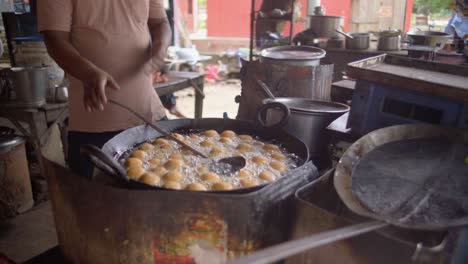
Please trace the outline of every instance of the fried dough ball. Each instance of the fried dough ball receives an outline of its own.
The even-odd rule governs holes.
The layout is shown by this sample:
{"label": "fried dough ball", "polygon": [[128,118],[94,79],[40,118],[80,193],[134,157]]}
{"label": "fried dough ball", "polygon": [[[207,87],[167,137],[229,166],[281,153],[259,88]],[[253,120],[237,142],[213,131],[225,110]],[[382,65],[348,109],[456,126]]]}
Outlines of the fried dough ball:
{"label": "fried dough ball", "polygon": [[145,169],[144,169],[140,167],[133,167],[135,168],[130,168],[127,172],[127,174],[130,179],[137,180],[144,174],[146,173]]}
{"label": "fried dough ball", "polygon": [[248,152],[252,151],[252,147],[250,145],[243,143],[242,143],[238,145],[236,149],[243,152]]}
{"label": "fried dough ball", "polygon": [[147,157],[147,153],[145,151],[137,150],[138,151],[134,151],[131,155],[131,157],[143,160],[144,159]]}
{"label": "fried dough ball", "polygon": [[147,143],[143,144],[139,147],[140,150],[145,151],[149,151],[154,150],[155,146],[154,148],[154,145]]}
{"label": "fried dough ball", "polygon": [[166,173],[163,178],[166,182],[172,181],[174,182],[178,182],[182,179],[182,175],[179,172],[175,171],[171,171],[167,173]]}
{"label": "fried dough ball", "polygon": [[205,140],[201,142],[200,145],[204,147],[213,147],[214,145],[214,143],[210,140]]}
{"label": "fried dough ball", "polygon": [[241,153],[235,153],[231,156],[236,157],[241,157],[245,158],[245,156]]}
{"label": "fried dough ball", "polygon": [[213,130],[207,130],[209,131],[205,131],[204,134],[206,137],[215,137],[219,135],[217,131]]}
{"label": "fried dough ball", "polygon": [[182,187],[180,183],[171,181],[166,182],[163,186],[165,188],[175,190],[180,190]]}
{"label": "fried dough ball", "polygon": [[243,141],[249,141],[253,140],[253,137],[249,135],[241,135],[237,136]]}
{"label": "fried dough ball", "polygon": [[200,139],[200,137],[199,136],[194,134],[195,135],[190,135],[190,137],[191,139],[196,141]]}
{"label": "fried dough ball", "polygon": [[253,174],[250,170],[246,169],[242,169],[241,171],[240,169],[239,176],[239,177],[244,178],[252,176]]}
{"label": "fried dough ball", "polygon": [[275,180],[275,175],[271,172],[268,171],[264,171],[259,174],[259,178],[261,178],[261,179],[266,181],[271,182]]}
{"label": "fried dough ball", "polygon": [[208,168],[204,167],[198,167],[197,170],[198,173],[204,174],[209,172]]}
{"label": "fried dough ball", "polygon": [[164,144],[166,145],[160,145],[160,148],[163,150],[171,150],[172,148],[173,147],[169,144]]}
{"label": "fried dough ball", "polygon": [[280,153],[274,153],[270,156],[274,159],[278,161],[284,161],[288,158],[286,156]]}
{"label": "fried dough ball", "polygon": [[227,131],[223,131],[221,134],[221,137],[228,138],[232,138],[236,136],[236,133],[234,131],[230,130],[225,130]]}
{"label": "fried dough ball", "polygon": [[214,148],[210,151],[210,155],[213,156],[217,156],[223,153],[224,151],[220,148],[214,147],[216,148]]}
{"label": "fried dough ball", "polygon": [[263,142],[259,141],[255,141],[251,144],[258,146],[264,146],[265,144]]}
{"label": "fried dough ball", "polygon": [[286,166],[283,162],[275,161],[274,161],[270,163],[271,168],[280,172],[282,172],[286,171],[287,167]]}
{"label": "fried dough ball", "polygon": [[160,161],[162,160],[158,159],[154,158],[156,159],[152,159],[148,161],[149,163],[150,164],[154,166],[156,166],[160,164],[162,162]]}
{"label": "fried dough ball", "polygon": [[162,176],[160,175],[165,175],[167,172],[166,168],[161,166],[157,167],[153,169],[149,170],[152,172],[156,174]]}
{"label": "fried dough ball", "polygon": [[257,181],[249,179],[241,179],[240,182],[241,186],[247,188],[253,187],[258,185]]}
{"label": "fried dough ball", "polygon": [[208,173],[203,174],[201,178],[203,181],[210,182],[218,182],[220,179],[219,175],[215,174],[217,173],[212,172],[208,172]]}
{"label": "fried dough ball", "polygon": [[172,154],[169,156],[169,159],[178,160],[183,160],[183,155],[176,153]]}
{"label": "fried dough ball", "polygon": [[183,141],[185,138],[185,137],[180,134],[176,133],[172,133],[172,136],[178,139],[179,140]]}
{"label": "fried dough ball", "polygon": [[142,167],[143,165],[143,161],[141,159],[135,158],[128,158],[126,162],[127,168],[138,167]]}
{"label": "fried dough ball", "polygon": [[274,152],[280,152],[280,151],[279,147],[273,144],[265,144],[263,148],[265,151]]}
{"label": "fried dough ball", "polygon": [[169,145],[169,141],[165,139],[161,138],[156,139],[154,142],[153,140],[153,145],[159,145],[157,146],[165,145]]}
{"label": "fried dough ball", "polygon": [[193,183],[188,185],[187,185],[185,189],[187,190],[194,191],[205,191],[207,190],[205,186],[199,183]]}
{"label": "fried dough ball", "polygon": [[169,170],[175,170],[181,168],[183,165],[184,164],[182,160],[170,159],[172,160],[168,160],[164,165],[165,168]]}
{"label": "fried dough ball", "polygon": [[262,156],[256,156],[252,158],[252,160],[255,164],[259,165],[263,165],[268,163],[268,159]]}
{"label": "fried dough ball", "polygon": [[221,182],[213,184],[212,189],[217,191],[232,190],[233,188],[232,184],[225,182]]}
{"label": "fried dough ball", "polygon": [[232,143],[232,140],[230,138],[226,137],[221,137],[219,141],[224,144],[228,144]]}
{"label": "fried dough ball", "polygon": [[153,186],[158,186],[158,185],[160,182],[160,177],[154,173],[149,172],[142,175],[139,179],[139,181],[148,185]]}

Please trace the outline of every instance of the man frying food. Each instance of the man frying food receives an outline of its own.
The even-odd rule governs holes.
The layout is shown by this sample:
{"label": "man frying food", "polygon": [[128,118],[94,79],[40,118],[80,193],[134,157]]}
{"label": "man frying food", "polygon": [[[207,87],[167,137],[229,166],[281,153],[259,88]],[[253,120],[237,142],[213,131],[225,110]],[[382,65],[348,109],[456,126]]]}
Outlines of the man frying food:
{"label": "man frying food", "polygon": [[171,33],[162,0],[39,0],[38,5],[38,26],[44,37],[49,54],[70,76],[69,101],[70,112],[68,142],[68,160],[71,170],[89,177],[93,171],[92,165],[80,154],[80,146],[91,144],[102,147],[104,143],[123,130],[143,123],[127,111],[107,103],[110,98],[132,108],[149,119],[155,121],[165,118],[165,111],[152,85],[153,74],[161,69],[171,38]]}

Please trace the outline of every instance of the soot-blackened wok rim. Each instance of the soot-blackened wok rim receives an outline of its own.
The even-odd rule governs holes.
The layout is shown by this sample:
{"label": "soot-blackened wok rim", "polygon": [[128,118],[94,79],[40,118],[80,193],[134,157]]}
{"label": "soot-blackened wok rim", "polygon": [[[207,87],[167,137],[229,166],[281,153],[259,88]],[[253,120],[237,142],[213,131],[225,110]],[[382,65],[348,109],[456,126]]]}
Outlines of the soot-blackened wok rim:
{"label": "soot-blackened wok rim", "polygon": [[468,129],[458,129],[443,127],[427,124],[411,124],[407,125],[399,125],[376,130],[364,136],[349,147],[340,160],[336,168],[333,179],[335,188],[340,198],[351,211],[359,215],[385,222],[395,226],[416,230],[433,231],[441,231],[449,228],[463,226],[468,224],[464,219],[459,219],[446,224],[434,223],[430,224],[426,223],[418,225],[412,224],[407,224],[393,221],[388,217],[374,213],[361,203],[359,199],[354,194],[352,188],[352,173],[354,168],[361,158],[373,149],[383,144],[406,139],[414,139],[438,137],[442,136],[453,140],[458,139],[468,142]]}
{"label": "soot-blackened wok rim", "polygon": [[[248,134],[253,136],[257,136],[265,140],[276,140],[284,146],[289,152],[297,154],[301,159],[298,163],[298,167],[303,166],[309,159],[309,151],[307,146],[298,138],[282,130],[276,130],[266,129],[250,121],[228,119],[212,118],[206,118],[202,119],[183,119],[163,121],[158,121],[158,126],[170,132],[181,130],[199,129],[206,130],[212,129],[221,132],[225,130],[232,130],[239,134]],[[123,131],[105,143],[101,150],[106,154],[114,159],[122,166],[127,153],[143,142],[152,140],[163,135],[146,125],[136,126]],[[251,188],[244,188],[227,191],[209,191],[201,192],[206,194],[249,193],[261,189],[267,185],[272,185],[277,183],[281,183],[281,179],[271,183],[259,185]],[[171,190],[160,187],[153,187],[134,181],[130,181],[131,185],[136,189],[146,190],[150,189],[162,191],[167,191],[190,192],[185,190]]]}

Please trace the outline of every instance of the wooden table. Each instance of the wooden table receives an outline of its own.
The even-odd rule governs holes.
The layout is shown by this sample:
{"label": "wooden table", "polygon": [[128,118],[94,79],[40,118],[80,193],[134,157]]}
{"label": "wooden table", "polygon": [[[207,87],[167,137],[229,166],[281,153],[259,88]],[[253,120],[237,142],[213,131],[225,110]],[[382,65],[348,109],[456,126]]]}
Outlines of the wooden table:
{"label": "wooden table", "polygon": [[204,94],[203,90],[204,86],[204,74],[197,73],[191,72],[184,72],[170,71],[167,75],[169,79],[167,82],[163,83],[154,84],[154,87],[159,96],[170,94],[177,91],[192,87],[195,89],[195,118],[202,118],[203,104]]}
{"label": "wooden table", "polygon": [[[47,135],[51,126],[55,124],[62,123],[68,116],[68,103],[48,104],[42,105],[44,106],[22,108],[18,107],[13,104],[8,104],[2,103],[0,106],[0,117],[8,119],[27,139],[33,146],[37,156],[42,176],[45,176],[45,172],[41,157],[41,149],[47,139]],[[28,128],[24,127],[24,126],[21,122],[27,123]]]}

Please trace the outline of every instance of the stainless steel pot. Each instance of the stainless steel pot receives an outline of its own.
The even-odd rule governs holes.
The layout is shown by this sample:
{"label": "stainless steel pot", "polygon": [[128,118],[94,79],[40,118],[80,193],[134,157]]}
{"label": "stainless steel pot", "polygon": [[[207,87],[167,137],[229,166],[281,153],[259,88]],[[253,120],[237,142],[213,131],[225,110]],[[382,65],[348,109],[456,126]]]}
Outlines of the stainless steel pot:
{"label": "stainless steel pot", "polygon": [[[343,104],[300,98],[286,98],[267,99],[263,100],[263,106],[258,109],[257,114],[257,121],[263,126],[273,130],[278,129],[283,129],[294,135],[303,141],[308,146],[311,157],[318,157],[326,152],[328,145],[328,135],[326,132],[326,127],[337,118],[350,110],[349,106]],[[266,112],[266,122],[264,118]]]}
{"label": "stainless steel pot", "polygon": [[1,77],[6,79],[5,81],[12,84],[12,87],[8,87],[8,89],[12,89],[8,93],[9,100],[14,101],[19,105],[27,107],[28,106],[38,106],[45,104],[47,92],[49,84],[47,67],[15,67],[4,70]]}
{"label": "stainless steel pot", "polygon": [[408,40],[412,45],[420,45],[434,47],[443,47],[448,41],[451,37],[451,35],[447,33],[434,31],[415,31],[407,34]]}
{"label": "stainless steel pot", "polygon": [[378,50],[387,51],[401,50],[400,49],[401,38],[401,34],[402,34],[400,30],[396,30],[390,29],[389,30],[385,30],[378,33]]}
{"label": "stainless steel pot", "polygon": [[351,33],[350,35],[354,38],[346,38],[346,49],[359,50],[361,50],[368,49],[370,45],[370,34],[368,33]]}
{"label": "stainless steel pot", "polygon": [[309,28],[315,33],[316,37],[336,38],[336,39],[341,37],[339,33],[335,30],[342,28],[341,27],[344,23],[344,17],[340,16],[319,16],[313,15],[315,16],[309,16]]}

